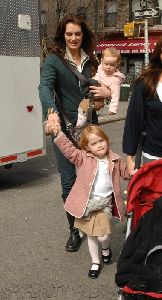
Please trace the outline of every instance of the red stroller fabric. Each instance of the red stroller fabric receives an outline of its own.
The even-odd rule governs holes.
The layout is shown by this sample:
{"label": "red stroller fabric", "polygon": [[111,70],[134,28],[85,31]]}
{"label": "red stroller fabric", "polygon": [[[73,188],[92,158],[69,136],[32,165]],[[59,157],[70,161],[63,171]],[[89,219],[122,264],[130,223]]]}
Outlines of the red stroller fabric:
{"label": "red stroller fabric", "polygon": [[[127,293],[125,294],[137,295],[141,294],[139,295],[145,295],[150,297],[154,299],[162,299],[162,294],[160,294],[152,292],[146,292],[148,293],[141,291],[136,291],[126,286],[122,289],[122,292]],[[133,300],[133,298],[131,299]]]}
{"label": "red stroller fabric", "polygon": [[136,228],[139,219],[143,214],[151,209],[152,209],[153,204],[154,200],[158,199],[162,194],[162,159],[159,159],[143,165],[133,177],[130,182],[128,186],[127,212],[128,213],[133,212],[132,229]]}
{"label": "red stroller fabric", "polygon": [[[131,229],[136,229],[140,217],[153,208],[153,204],[156,200],[162,196],[162,159],[156,160],[149,163],[144,164],[133,177],[130,182],[128,186],[127,212],[127,214],[133,211],[132,225]],[[138,290],[134,290],[128,286],[124,286],[121,290],[123,295],[146,295],[146,297],[150,297],[154,299],[162,299],[162,293],[151,292],[147,292]]]}

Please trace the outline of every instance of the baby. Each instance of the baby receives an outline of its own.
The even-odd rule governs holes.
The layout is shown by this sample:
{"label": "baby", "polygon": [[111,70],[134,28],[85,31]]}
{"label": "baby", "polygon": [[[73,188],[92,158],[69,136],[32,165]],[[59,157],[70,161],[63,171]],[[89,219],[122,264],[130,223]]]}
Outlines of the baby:
{"label": "baby", "polygon": [[[94,78],[99,81],[99,83],[103,84],[108,88],[110,89],[111,101],[110,100],[109,110],[109,114],[112,115],[117,113],[118,103],[119,105],[120,92],[120,88],[125,79],[125,75],[118,70],[117,67],[119,66],[121,59],[120,52],[115,48],[111,47],[104,50],[102,53],[101,63],[98,68],[97,72]],[[79,106],[78,111],[78,118],[76,126],[83,126],[86,122],[87,118],[87,114],[83,110],[81,106]]]}

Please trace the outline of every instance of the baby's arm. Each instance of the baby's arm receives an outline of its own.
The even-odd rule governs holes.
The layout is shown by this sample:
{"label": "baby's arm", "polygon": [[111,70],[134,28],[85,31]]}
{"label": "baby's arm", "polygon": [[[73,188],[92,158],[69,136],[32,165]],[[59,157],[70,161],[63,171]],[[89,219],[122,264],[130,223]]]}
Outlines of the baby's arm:
{"label": "baby's arm", "polygon": [[111,97],[111,101],[109,107],[109,114],[116,114],[117,112],[117,110],[119,102],[120,96],[121,80],[117,77],[115,77],[112,84],[110,85]]}

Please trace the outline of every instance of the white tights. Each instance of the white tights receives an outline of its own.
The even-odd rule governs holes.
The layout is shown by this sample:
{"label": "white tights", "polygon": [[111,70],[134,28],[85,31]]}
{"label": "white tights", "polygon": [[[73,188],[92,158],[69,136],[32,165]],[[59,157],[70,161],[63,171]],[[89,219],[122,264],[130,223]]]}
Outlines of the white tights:
{"label": "white tights", "polygon": [[[105,235],[101,237],[91,236],[87,235],[88,244],[89,252],[91,256],[92,262],[92,264],[95,263],[100,264],[99,249],[99,243],[101,243],[102,249],[108,249],[106,250],[102,250],[103,255],[108,255],[109,253],[109,249],[106,248],[109,248],[110,236],[111,235]],[[93,269],[98,269],[98,267],[97,265],[93,265],[92,268]]]}

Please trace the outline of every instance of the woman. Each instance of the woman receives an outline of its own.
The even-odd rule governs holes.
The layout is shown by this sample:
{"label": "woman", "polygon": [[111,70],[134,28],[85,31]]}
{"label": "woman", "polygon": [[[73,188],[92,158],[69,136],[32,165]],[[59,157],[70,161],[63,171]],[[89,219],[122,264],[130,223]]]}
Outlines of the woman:
{"label": "woman", "polygon": [[129,105],[126,118],[123,139],[123,152],[127,154],[128,169],[130,174],[132,174],[135,166],[134,159],[140,139],[142,131],[146,132],[142,145],[142,151],[143,163],[149,162],[149,161],[162,158],[162,37],[157,43],[154,51],[151,56],[149,65],[143,69],[140,76],[136,81],[132,95]]}
{"label": "woman", "polygon": [[[85,87],[80,83],[78,79],[65,65],[63,60],[66,59],[80,71],[84,76],[88,78],[93,76],[97,69],[98,63],[93,53],[94,49],[93,44],[93,35],[83,20],[73,16],[66,16],[58,25],[54,42],[53,53],[48,56],[45,61],[42,70],[42,74],[39,88],[40,94],[40,98],[43,108],[44,116],[48,117],[47,126],[48,133],[52,133],[51,126],[52,124],[56,125],[61,122],[62,130],[67,135],[69,134],[66,130],[65,117],[74,125],[76,124],[79,104],[85,95]],[[55,144],[54,149],[56,156],[61,179],[62,189],[62,196],[64,203],[75,181],[76,177],[75,167],[65,158]],[[67,242],[65,249],[71,252],[76,251],[80,248],[81,241],[78,230],[74,226],[74,217],[67,213],[70,231],[70,236]],[[92,87],[95,97],[101,98],[105,97],[109,97],[109,90],[103,86],[99,87]],[[96,114],[93,114],[93,122],[97,124],[97,118]]]}

